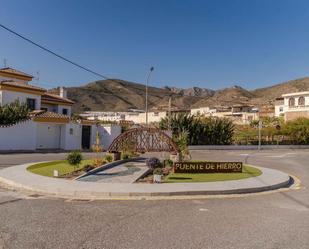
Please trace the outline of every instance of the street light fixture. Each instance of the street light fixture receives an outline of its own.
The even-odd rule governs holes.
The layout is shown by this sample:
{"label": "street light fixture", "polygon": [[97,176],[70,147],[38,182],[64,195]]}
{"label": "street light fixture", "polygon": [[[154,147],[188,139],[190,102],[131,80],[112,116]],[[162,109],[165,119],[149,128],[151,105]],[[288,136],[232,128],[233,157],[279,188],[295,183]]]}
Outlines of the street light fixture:
{"label": "street light fixture", "polygon": [[149,81],[151,74],[154,69],[154,67],[151,67],[147,77],[146,84],[146,94],[145,103],[146,101],[145,105],[146,121],[146,127],[148,127],[148,87]]}

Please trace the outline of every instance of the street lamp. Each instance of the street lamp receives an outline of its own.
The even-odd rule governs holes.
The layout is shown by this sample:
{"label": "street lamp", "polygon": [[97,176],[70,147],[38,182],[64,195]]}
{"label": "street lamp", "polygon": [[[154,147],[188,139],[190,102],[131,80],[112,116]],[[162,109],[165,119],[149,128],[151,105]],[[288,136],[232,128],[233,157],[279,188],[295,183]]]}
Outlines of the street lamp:
{"label": "street lamp", "polygon": [[151,67],[147,77],[146,84],[146,94],[145,103],[146,101],[145,105],[146,121],[146,127],[148,127],[148,85],[151,74],[154,69],[154,67]]}

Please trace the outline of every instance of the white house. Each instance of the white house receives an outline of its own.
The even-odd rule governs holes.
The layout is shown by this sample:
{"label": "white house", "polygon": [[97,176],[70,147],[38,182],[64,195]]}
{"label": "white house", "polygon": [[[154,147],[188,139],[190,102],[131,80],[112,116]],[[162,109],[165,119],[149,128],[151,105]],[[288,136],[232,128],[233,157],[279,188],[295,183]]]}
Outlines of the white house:
{"label": "white house", "polygon": [[305,92],[300,92],[284,94],[283,93],[282,98],[277,98],[275,102],[275,116],[278,117],[283,116],[286,122],[287,121],[293,120],[300,117],[305,117],[309,118],[309,91],[303,91]]}
{"label": "white house", "polygon": [[11,68],[0,69],[0,105],[4,105],[18,100],[22,103],[26,103],[31,111],[31,118],[10,126],[0,126],[0,150],[26,150],[49,149],[61,149],[65,150],[90,149],[95,140],[96,134],[98,131],[105,150],[113,140],[116,137],[121,133],[121,128],[117,125],[98,125],[94,122],[81,120],[82,121],[75,121],[71,120],[72,109],[71,108],[74,102],[68,99],[64,88],[60,88],[60,95],[48,93],[45,89],[35,86],[29,84],[33,77],[29,75]]}

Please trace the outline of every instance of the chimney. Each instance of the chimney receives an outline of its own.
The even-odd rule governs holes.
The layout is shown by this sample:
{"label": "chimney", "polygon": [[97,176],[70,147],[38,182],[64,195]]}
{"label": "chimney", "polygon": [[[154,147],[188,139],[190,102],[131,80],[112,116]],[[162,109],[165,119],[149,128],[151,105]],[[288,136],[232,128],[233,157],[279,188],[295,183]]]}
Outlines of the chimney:
{"label": "chimney", "polygon": [[67,98],[67,89],[66,91],[65,87],[60,87],[60,91],[59,89],[60,95],[59,93],[60,97],[65,98]]}

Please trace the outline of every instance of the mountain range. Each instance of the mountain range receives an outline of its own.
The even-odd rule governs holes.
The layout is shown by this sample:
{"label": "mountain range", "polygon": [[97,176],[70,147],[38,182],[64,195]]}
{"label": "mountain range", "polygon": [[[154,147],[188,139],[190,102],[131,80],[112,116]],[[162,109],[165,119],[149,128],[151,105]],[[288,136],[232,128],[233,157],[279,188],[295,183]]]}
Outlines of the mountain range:
{"label": "mountain range", "polygon": [[[172,107],[182,109],[194,108],[206,106],[214,107],[215,106],[229,106],[237,104],[246,104],[259,106],[266,105],[273,105],[275,99],[285,93],[304,91],[309,91],[309,77],[297,79],[267,87],[253,90],[248,90],[238,86],[233,86],[225,89],[215,90],[205,88],[195,87],[185,89],[166,86],[162,88],[156,87],[148,87],[148,101],[150,109],[167,109],[170,96],[171,97]],[[110,79],[93,82],[77,87],[71,87],[67,88],[69,98],[76,102],[73,107],[74,112],[80,113],[86,111],[126,111],[130,109],[145,109],[145,85],[118,79]]]}

